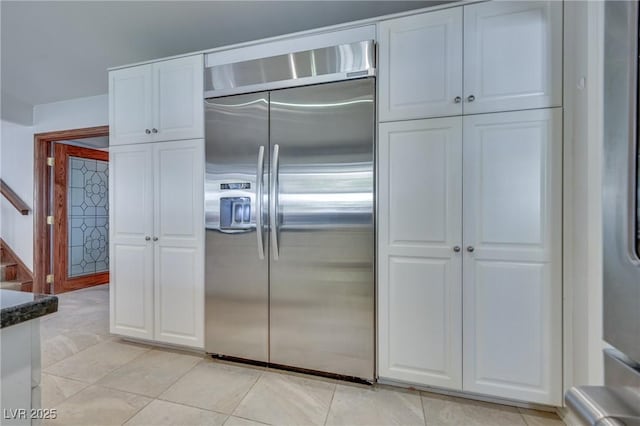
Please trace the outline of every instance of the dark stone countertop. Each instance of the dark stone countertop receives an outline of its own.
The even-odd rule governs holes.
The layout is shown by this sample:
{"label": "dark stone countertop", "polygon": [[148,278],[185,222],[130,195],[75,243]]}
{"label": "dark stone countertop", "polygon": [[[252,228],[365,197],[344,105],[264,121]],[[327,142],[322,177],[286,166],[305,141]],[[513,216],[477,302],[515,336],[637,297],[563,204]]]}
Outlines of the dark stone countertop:
{"label": "dark stone countertop", "polygon": [[4,328],[56,312],[58,309],[58,299],[56,296],[41,294],[36,294],[12,290],[0,289],[1,324],[0,328]]}

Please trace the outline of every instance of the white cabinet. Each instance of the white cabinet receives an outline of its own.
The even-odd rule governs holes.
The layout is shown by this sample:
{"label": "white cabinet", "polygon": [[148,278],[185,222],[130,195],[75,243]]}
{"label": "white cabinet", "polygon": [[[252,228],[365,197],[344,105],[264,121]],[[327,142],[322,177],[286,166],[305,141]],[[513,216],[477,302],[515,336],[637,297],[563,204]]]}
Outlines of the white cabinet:
{"label": "white cabinet", "polygon": [[379,295],[378,299],[379,325],[379,377],[439,387],[460,388],[462,383],[462,323],[461,296],[462,254],[459,250],[462,240],[462,117],[447,118],[390,123],[380,125],[379,178]]}
{"label": "white cabinet", "polygon": [[561,328],[561,201],[562,117],[560,108],[383,123],[379,127],[378,298],[378,331],[379,374],[381,378],[552,405],[561,405]]}
{"label": "white cabinet", "polygon": [[204,138],[203,83],[203,63],[202,54],[157,62],[151,64],[143,65],[111,71],[109,77],[110,145],[116,145],[185,139]]}
{"label": "white cabinet", "polygon": [[464,301],[464,389],[473,392],[546,404],[560,405],[562,401],[561,370],[562,327],[561,314],[561,202],[562,116],[560,108],[477,115],[464,118],[464,259],[463,263]]}
{"label": "white cabinet", "polygon": [[154,234],[158,239],[155,245],[154,261],[155,269],[155,332],[157,340],[165,342],[199,347],[203,347],[204,325],[204,150],[203,140],[161,143],[154,146],[154,169],[158,171],[155,183]]}
{"label": "white cabinet", "polygon": [[485,2],[383,21],[379,26],[379,121],[389,121],[562,106],[562,1],[539,1]]}
{"label": "white cabinet", "polygon": [[562,15],[563,5],[561,1],[496,1],[464,6],[464,114],[552,107],[561,105],[562,95]]}
{"label": "white cabinet", "polygon": [[386,121],[462,114],[462,27],[462,8],[458,7],[439,11],[395,19],[382,22],[379,27],[379,91],[379,121]]}
{"label": "white cabinet", "polygon": [[109,179],[110,281],[110,316],[111,332],[137,338],[153,339],[153,244],[145,239],[153,235],[153,194],[152,145],[146,144],[110,148],[109,159]]}
{"label": "white cabinet", "polygon": [[118,146],[110,148],[110,271],[112,279],[110,285],[111,332],[120,335],[199,348],[203,348],[204,308],[204,223],[203,214],[204,144],[202,139]]}
{"label": "white cabinet", "polygon": [[152,109],[152,80],[151,64],[109,72],[109,109],[110,145],[117,145],[138,142],[148,142],[152,140],[150,130],[153,126]]}

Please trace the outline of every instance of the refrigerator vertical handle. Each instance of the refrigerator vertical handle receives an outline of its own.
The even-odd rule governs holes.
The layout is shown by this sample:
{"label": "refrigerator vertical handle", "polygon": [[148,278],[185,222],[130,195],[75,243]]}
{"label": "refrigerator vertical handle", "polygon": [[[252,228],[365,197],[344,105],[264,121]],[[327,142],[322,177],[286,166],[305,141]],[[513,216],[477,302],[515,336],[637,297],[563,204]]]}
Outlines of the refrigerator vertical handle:
{"label": "refrigerator vertical handle", "polygon": [[277,209],[278,199],[277,201],[278,187],[279,161],[279,145],[275,143],[273,150],[272,170],[271,179],[271,184],[270,188],[271,192],[270,197],[270,222],[273,257],[274,261],[279,259],[278,242],[278,237],[277,222],[278,218]]}
{"label": "refrigerator vertical handle", "polygon": [[264,259],[263,232],[262,220],[263,216],[263,210],[262,206],[263,198],[263,181],[264,159],[264,146],[260,146],[258,153],[256,180],[256,198],[255,205],[256,227],[258,250],[258,255],[259,259]]}

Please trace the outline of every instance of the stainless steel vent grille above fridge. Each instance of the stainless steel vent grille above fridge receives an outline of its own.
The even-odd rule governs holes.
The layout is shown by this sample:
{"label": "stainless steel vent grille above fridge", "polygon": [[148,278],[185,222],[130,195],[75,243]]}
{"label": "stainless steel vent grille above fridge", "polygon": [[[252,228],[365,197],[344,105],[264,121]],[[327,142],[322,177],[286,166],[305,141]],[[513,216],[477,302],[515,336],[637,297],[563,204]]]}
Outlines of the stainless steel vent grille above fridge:
{"label": "stainless steel vent grille above fridge", "polygon": [[[205,100],[206,128],[206,351],[213,354],[320,372],[374,380],[374,301],[374,155],[375,81],[373,77],[345,80],[347,74],[331,73],[343,80],[311,85],[223,97],[210,97]],[[373,51],[373,42],[355,43]],[[334,49],[347,60],[348,49]],[[352,70],[371,76],[373,69]],[[373,65],[372,59],[361,63],[369,67]],[[300,57],[314,58],[312,52]],[[207,92],[208,96],[216,95],[216,90]]]}

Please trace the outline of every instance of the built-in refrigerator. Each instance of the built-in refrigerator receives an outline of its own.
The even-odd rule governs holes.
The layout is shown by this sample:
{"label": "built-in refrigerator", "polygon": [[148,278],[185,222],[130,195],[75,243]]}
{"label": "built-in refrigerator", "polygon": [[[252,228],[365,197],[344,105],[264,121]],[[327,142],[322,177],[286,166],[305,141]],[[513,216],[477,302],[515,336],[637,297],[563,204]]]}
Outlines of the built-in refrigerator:
{"label": "built-in refrigerator", "polygon": [[368,77],[205,99],[206,143],[205,213],[206,219],[206,352],[216,355],[369,380],[374,378],[375,291],[374,268],[374,157],[375,79]]}
{"label": "built-in refrigerator", "polygon": [[565,398],[568,406],[585,425],[640,425],[640,146],[639,139],[638,54],[638,3],[634,1],[609,1],[604,3],[604,65],[603,150],[604,156],[602,193],[603,211],[603,339],[607,344],[604,350],[604,385],[578,386],[568,391]]}

